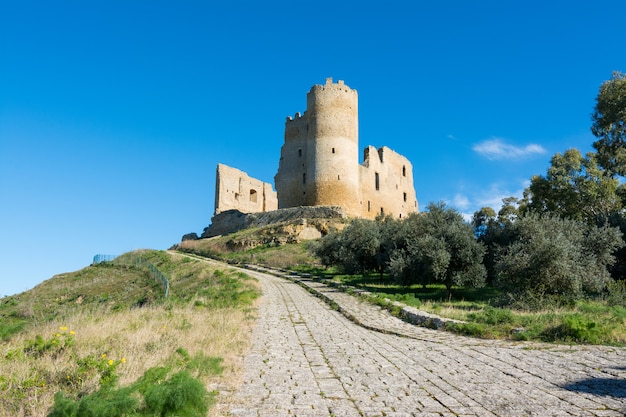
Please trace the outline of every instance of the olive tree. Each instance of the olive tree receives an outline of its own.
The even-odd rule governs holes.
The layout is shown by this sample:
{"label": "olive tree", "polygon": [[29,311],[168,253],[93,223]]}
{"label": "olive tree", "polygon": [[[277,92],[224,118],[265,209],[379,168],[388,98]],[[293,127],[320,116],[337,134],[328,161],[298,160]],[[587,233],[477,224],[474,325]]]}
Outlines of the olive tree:
{"label": "olive tree", "polygon": [[426,212],[409,216],[403,223],[402,248],[396,250],[390,257],[390,273],[399,282],[406,285],[415,284],[425,285],[434,282],[439,282],[445,285],[449,292],[453,286],[479,287],[484,285],[486,272],[482,262],[484,254],[484,246],[475,239],[472,226],[464,221],[462,217],[458,212],[442,203],[435,204],[430,203]]}
{"label": "olive tree", "polygon": [[504,250],[496,263],[497,278],[495,284],[515,299],[526,294],[538,298],[549,296],[557,296],[567,300],[574,300],[587,293],[597,293],[603,290],[611,280],[608,268],[614,261],[613,251],[623,246],[622,235],[618,228],[606,226],[600,227],[553,215],[541,215],[532,212],[509,225],[512,242]]}

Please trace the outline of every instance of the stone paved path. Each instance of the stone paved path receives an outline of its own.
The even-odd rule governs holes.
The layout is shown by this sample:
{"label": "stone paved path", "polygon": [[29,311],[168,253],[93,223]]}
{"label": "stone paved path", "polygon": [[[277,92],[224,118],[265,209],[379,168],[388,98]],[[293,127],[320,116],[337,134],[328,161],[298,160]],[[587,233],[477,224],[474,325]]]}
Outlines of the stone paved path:
{"label": "stone paved path", "polygon": [[[253,346],[245,360],[244,382],[231,405],[230,415],[237,416],[622,416],[626,413],[626,349],[610,347],[580,347],[478,340],[413,326],[351,296],[311,280],[302,280],[301,285],[285,279],[254,271],[246,271],[260,280],[264,294],[253,338]],[[357,325],[301,286],[309,286],[338,304],[343,312],[362,324]]]}

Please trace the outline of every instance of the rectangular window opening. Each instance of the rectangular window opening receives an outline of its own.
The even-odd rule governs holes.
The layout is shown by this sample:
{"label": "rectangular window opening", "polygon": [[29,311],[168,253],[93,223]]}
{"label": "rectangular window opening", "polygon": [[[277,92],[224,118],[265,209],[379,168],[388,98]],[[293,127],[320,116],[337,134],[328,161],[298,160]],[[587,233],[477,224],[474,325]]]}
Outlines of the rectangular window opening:
{"label": "rectangular window opening", "polygon": [[380,184],[379,173],[375,173],[375,189],[378,190],[380,189]]}

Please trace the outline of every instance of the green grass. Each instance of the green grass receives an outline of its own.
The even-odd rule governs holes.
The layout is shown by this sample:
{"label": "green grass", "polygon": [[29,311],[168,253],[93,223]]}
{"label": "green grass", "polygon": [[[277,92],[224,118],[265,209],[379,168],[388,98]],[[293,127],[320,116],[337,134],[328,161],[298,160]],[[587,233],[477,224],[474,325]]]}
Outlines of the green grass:
{"label": "green grass", "polygon": [[[210,308],[233,307],[251,304],[259,293],[255,286],[246,284],[250,277],[232,270],[212,270],[208,273],[205,265],[200,261],[181,256],[173,256],[163,251],[144,250],[125,254],[112,261],[90,266],[78,271],[58,275],[42,283],[33,289],[24,293],[0,299],[0,340],[6,340],[31,325],[63,319],[84,311],[122,311],[132,308],[169,303],[185,303],[194,298],[199,305]],[[141,256],[153,264],[170,279],[170,298],[164,298],[164,290],[150,275],[146,269],[123,265],[124,258],[129,256]]]}
{"label": "green grass", "polygon": [[364,275],[345,275],[332,268],[322,268],[317,259],[307,252],[305,244],[276,246],[262,245],[252,249],[231,251],[224,249],[229,239],[241,239],[240,235],[235,237],[231,235],[217,239],[204,239],[191,244],[185,250],[198,254],[239,263],[253,263],[307,273],[348,287],[347,291],[354,289],[366,290],[371,293],[367,300],[389,309],[393,314],[399,314],[401,308],[393,305],[390,301],[396,301],[443,317],[465,321],[466,324],[448,325],[447,330],[472,337],[552,342],[621,345],[626,345],[626,311],[623,307],[613,306],[602,300],[586,300],[570,305],[555,305],[551,308],[536,309],[532,311],[498,307],[502,294],[495,287],[473,288],[452,288],[450,294],[443,285],[413,286],[407,287],[396,285],[386,276],[376,274]]}

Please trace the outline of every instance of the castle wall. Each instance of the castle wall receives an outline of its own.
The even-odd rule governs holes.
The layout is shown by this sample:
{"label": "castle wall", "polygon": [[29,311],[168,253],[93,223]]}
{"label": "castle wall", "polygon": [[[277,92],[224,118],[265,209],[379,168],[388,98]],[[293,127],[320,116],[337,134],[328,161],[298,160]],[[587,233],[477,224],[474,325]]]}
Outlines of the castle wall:
{"label": "castle wall", "polygon": [[215,214],[230,210],[237,210],[243,213],[251,213],[271,211],[278,209],[278,201],[276,192],[272,190],[272,185],[248,176],[247,173],[223,164],[218,164],[216,175],[216,183]]}
{"label": "castle wall", "polygon": [[380,214],[389,215],[398,218],[406,218],[410,213],[419,211],[413,181],[412,165],[408,159],[387,147],[377,149],[369,145],[364,151],[364,162],[359,167],[359,177],[361,196],[360,204],[361,208],[360,217],[373,218]]}

